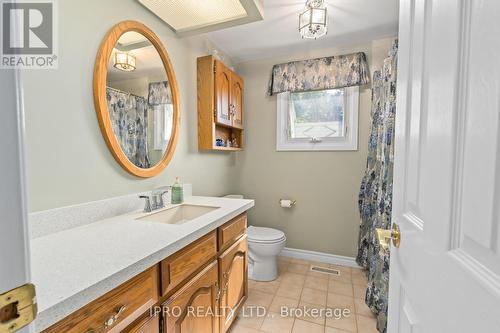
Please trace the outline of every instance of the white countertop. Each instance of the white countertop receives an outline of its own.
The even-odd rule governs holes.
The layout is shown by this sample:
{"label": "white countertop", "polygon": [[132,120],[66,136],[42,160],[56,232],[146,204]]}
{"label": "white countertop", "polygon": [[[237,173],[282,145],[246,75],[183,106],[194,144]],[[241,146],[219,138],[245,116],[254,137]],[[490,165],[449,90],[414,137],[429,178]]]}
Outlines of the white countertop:
{"label": "white countertop", "polygon": [[38,332],[46,328],[172,254],[214,229],[254,206],[254,200],[191,196],[186,198],[184,203],[220,207],[186,223],[177,225],[135,220],[145,214],[141,212],[135,212],[107,219],[40,237],[31,240],[31,260],[33,281],[36,286],[39,312],[35,325]]}

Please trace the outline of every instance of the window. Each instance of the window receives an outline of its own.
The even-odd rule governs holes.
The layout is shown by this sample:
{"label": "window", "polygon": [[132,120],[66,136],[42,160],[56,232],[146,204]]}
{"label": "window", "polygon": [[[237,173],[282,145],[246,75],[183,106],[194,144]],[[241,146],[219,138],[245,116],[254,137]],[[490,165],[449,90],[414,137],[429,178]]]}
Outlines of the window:
{"label": "window", "polygon": [[359,86],[346,88],[304,92],[284,93],[278,94],[277,131],[277,151],[314,151],[357,150]]}

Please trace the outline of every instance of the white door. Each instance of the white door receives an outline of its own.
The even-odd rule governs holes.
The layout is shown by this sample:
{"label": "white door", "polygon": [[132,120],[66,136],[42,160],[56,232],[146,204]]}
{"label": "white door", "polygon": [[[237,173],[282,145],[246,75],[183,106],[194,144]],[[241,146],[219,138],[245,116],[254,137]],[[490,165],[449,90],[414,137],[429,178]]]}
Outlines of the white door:
{"label": "white door", "polygon": [[[22,90],[19,78],[19,71],[0,69],[0,141],[1,145],[0,170],[0,308],[0,332],[35,332],[31,325],[18,330],[19,324],[11,320],[15,314],[14,310],[9,305],[2,307],[5,303],[12,303],[7,299],[14,294],[8,292],[30,282],[31,278],[30,273],[29,246],[27,226],[27,218],[25,180],[24,155],[23,139],[24,133],[24,120],[22,98]],[[17,309],[23,320],[31,310],[25,306],[27,299],[20,302],[22,308]],[[7,316],[6,312],[12,314]]]}
{"label": "white door", "polygon": [[394,184],[393,221],[401,227],[401,246],[391,249],[389,320],[388,332],[455,333],[489,333],[500,332],[500,0],[400,0],[400,21]]}

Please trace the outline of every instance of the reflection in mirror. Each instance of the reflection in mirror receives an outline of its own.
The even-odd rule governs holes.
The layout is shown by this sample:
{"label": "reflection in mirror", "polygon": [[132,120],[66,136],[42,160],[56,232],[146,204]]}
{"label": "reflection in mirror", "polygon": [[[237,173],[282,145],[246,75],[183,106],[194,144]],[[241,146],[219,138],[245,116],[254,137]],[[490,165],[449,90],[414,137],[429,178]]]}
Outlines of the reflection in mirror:
{"label": "reflection in mirror", "polygon": [[109,59],[106,84],[106,96],[112,128],[123,152],[134,165],[141,168],[151,168],[161,161],[172,136],[173,110],[172,92],[162,60],[156,49],[148,39],[140,33],[130,31],[123,34],[117,42]]}

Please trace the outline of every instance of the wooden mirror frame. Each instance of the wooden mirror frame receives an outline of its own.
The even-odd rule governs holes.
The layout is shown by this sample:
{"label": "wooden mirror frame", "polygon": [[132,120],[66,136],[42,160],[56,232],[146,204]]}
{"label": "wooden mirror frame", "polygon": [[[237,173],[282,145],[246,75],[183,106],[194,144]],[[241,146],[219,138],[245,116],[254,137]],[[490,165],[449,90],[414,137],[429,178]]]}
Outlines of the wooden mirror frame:
{"label": "wooden mirror frame", "polygon": [[[110,29],[102,41],[97,54],[94,67],[93,88],[95,109],[101,131],[107,145],[116,161],[128,172],[133,175],[144,178],[154,177],[164,170],[172,158],[178,141],[180,122],[180,106],[179,101],[180,97],[175,73],[167,52],[157,35],[150,29],[142,23],[135,21],[127,20],[117,24]],[[172,133],[169,143],[161,161],[151,168],[139,168],[129,160],[121,148],[113,131],[110,118],[106,97],[107,70],[110,57],[115,46],[120,37],[125,33],[131,31],[138,32],[148,39],[153,45],[161,57],[171,89],[173,105],[173,116]]]}

